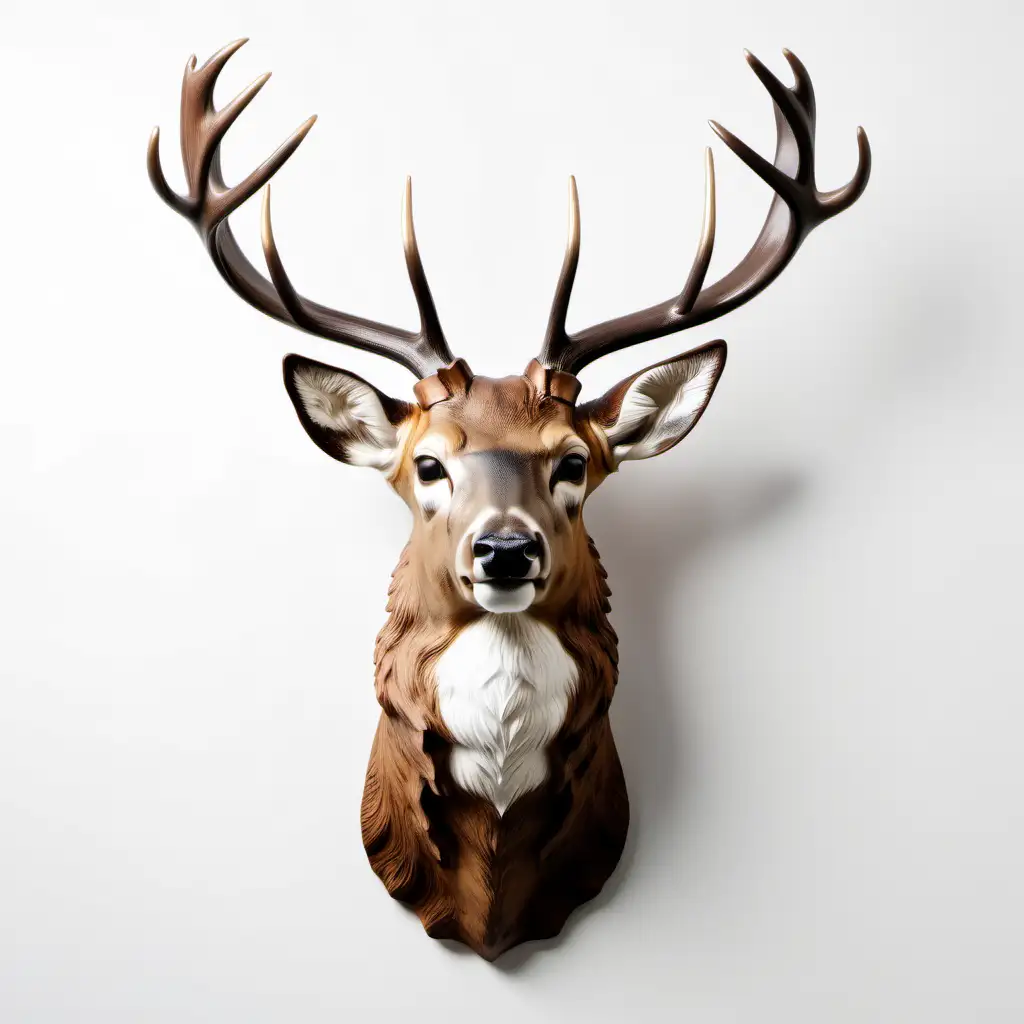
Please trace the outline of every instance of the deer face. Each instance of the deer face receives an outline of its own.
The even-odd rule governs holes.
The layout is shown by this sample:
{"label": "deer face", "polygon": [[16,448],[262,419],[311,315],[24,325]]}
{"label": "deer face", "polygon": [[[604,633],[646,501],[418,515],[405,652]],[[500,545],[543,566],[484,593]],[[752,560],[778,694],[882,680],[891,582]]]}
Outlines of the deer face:
{"label": "deer face", "polygon": [[623,460],[649,457],[669,449],[690,430],[706,407],[725,362],[725,344],[717,342],[630,376],[598,400],[580,407],[545,390],[545,377],[529,370],[523,376],[498,379],[472,376],[464,366],[447,376],[446,398],[416,406],[390,398],[352,374],[293,355],[285,361],[285,382],[304,428],[322,449],[339,461],[380,469],[415,516],[411,548],[423,591],[436,602],[498,613],[523,611],[533,606],[555,613],[574,595],[590,555],[581,513],[586,499]]}
{"label": "deer face", "polygon": [[491,612],[521,611],[558,593],[571,575],[581,534],[580,511],[586,494],[592,450],[575,427],[572,407],[556,400],[544,400],[524,376],[503,379],[475,378],[467,391],[432,406],[410,430],[394,485],[415,515],[416,554],[455,596]]}

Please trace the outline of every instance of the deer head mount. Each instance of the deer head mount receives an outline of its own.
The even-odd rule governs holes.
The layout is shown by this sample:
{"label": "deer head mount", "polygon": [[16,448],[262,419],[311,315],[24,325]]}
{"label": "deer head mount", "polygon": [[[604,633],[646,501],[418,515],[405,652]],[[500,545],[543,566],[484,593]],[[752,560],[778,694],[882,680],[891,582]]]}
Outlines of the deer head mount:
{"label": "deer head mount", "polygon": [[[348,314],[301,296],[285,270],[272,231],[269,182],[315,123],[312,117],[241,183],[228,188],[220,172],[219,145],[226,131],[270,77],[264,74],[219,111],[213,107],[213,86],[240,39],[197,68],[194,55],[186,65],[181,97],[181,146],[188,194],[174,193],[161,171],[157,128],[147,151],[149,176],[161,198],[196,227],[220,275],[247,303],[294,328],[393,359],[416,374],[415,403],[392,398],[353,374],[293,354],[284,359],[285,385],[304,428],[318,446],[338,461],[378,468],[411,509],[415,526],[389,587],[389,618],[376,643],[376,690],[382,713],[370,757],[362,808],[363,839],[372,866],[393,896],[413,906],[431,935],[458,939],[490,959],[516,943],[557,933],[571,910],[597,893],[619,860],[628,824],[627,794],[607,715],[617,679],[616,638],[607,620],[609,588],[581,514],[586,499],[624,460],[649,458],[673,447],[692,429],[708,404],[725,364],[726,343],[717,340],[633,374],[597,399],[578,406],[578,370],[605,354],[711,321],[751,299],[782,272],[812,228],[853,205],[869,181],[870,155],[866,134],[858,128],[859,161],[851,182],[833,192],[818,191],[814,171],[815,100],[810,78],[798,58],[784,50],[795,84],[787,87],[750,53],[746,59],[772,98],[778,136],[772,163],[713,121],[713,130],[774,192],[765,222],[747,254],[720,280],[705,286],[715,235],[715,180],[711,150],[707,150],[703,224],[694,260],[680,293],[654,306],[569,334],[564,326],[580,251],[579,207],[575,181],[569,178],[569,240],[542,348],[520,377],[478,378],[448,348],[420,259],[407,180],[401,216],[406,263],[421,317],[418,330],[405,330]],[[233,236],[227,217],[263,186],[262,242],[269,278],[252,266]]]}

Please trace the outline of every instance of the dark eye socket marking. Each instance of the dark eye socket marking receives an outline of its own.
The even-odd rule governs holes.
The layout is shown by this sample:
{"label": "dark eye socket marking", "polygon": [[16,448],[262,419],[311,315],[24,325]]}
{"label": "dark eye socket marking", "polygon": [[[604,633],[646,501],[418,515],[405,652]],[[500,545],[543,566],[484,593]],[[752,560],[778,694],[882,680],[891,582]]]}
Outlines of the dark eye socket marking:
{"label": "dark eye socket marking", "polygon": [[415,460],[418,478],[421,482],[430,483],[446,478],[447,474],[442,464],[436,459],[430,456],[421,456]]}
{"label": "dark eye socket marking", "polygon": [[586,479],[587,469],[587,459],[580,454],[569,454],[562,459],[556,468],[552,476],[551,483],[552,489],[558,482],[566,482],[574,484],[582,483]]}

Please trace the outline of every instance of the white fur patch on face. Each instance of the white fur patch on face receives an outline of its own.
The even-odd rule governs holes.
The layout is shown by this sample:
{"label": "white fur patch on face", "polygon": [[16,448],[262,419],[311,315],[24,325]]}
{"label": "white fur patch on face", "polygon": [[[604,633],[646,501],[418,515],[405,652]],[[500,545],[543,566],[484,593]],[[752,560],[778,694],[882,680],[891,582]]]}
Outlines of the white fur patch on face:
{"label": "white fur patch on face", "polygon": [[570,699],[577,686],[578,668],[549,627],[526,615],[486,615],[463,629],[437,662],[435,672],[439,711],[455,742],[449,764],[454,781],[460,788],[489,800],[501,816],[517,798],[543,784],[549,773],[547,747],[563,724]]}
{"label": "white fur patch on face", "polygon": [[526,610],[534,601],[536,594],[536,585],[530,580],[513,588],[498,586],[484,582],[477,582],[472,585],[473,597],[484,610],[496,614],[518,613]]}
{"label": "white fur patch on face", "polygon": [[616,463],[629,459],[643,459],[659,454],[674,445],[689,432],[705,408],[724,364],[724,346],[712,346],[643,371],[630,385],[622,402],[618,418],[613,426],[607,429],[608,442]]}
{"label": "white fur patch on face", "polygon": [[294,372],[293,380],[296,392],[308,417],[316,425],[340,435],[346,461],[355,465],[370,466],[387,472],[392,468],[398,445],[397,429],[390,421],[374,389],[365,383],[344,373],[316,366],[300,365]]}
{"label": "white fur patch on face", "polygon": [[451,501],[451,486],[447,478],[426,482],[420,480],[414,476],[413,487],[415,497],[424,515],[429,519],[439,512],[447,512]]}

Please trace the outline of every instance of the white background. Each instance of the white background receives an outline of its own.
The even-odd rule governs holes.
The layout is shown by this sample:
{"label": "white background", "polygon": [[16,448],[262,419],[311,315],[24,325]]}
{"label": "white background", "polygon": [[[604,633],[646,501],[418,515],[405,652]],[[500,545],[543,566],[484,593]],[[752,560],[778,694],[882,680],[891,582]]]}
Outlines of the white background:
{"label": "white background", "polygon": [[[965,5],[776,3],[108,3],[23,5],[5,14],[2,38],[0,504],[0,1021],[12,1023],[413,1021],[1014,1022],[1024,1014],[1024,780],[1022,651],[1024,348],[1018,321],[1021,274],[1019,7],[1007,1]],[[301,290],[338,307],[412,326],[415,316],[398,240],[403,175],[414,174],[420,243],[451,345],[482,373],[518,372],[538,346],[564,245],[566,174],[579,177],[584,246],[570,329],[665,298],[681,286],[699,228],[707,116],[771,155],[771,103],[741,57],[747,45],[783,75],[782,45],[802,56],[818,88],[820,185],[834,188],[853,172],[858,122],[873,142],[876,169],[863,200],[814,234],[779,283],[722,322],[610,358],[584,374],[588,392],[713,336],[729,338],[731,358],[708,414],[683,446],[612,478],[586,511],[612,580],[623,677],[612,715],[632,797],[633,823],[623,863],[598,901],[575,915],[560,940],[522,947],[493,965],[429,939],[372,875],[360,844],[357,809],[376,716],[370,654],[409,514],[374,473],[332,463],[303,434],[280,382],[280,356],[292,349],[347,367],[406,397],[411,381],[399,367],[291,332],[248,308],[221,283],[193,233],[152,195],[143,164],[150,126],[162,124],[164,167],[177,187],[177,93],[185,57],[251,35],[222,78],[221,101],[269,67],[276,76],[227,138],[225,170],[236,181],[312,111],[322,119],[276,181],[276,229],[285,259]],[[718,142],[720,231],[712,278],[738,260],[760,227],[769,191]],[[234,219],[244,246],[258,255],[255,202]]]}

